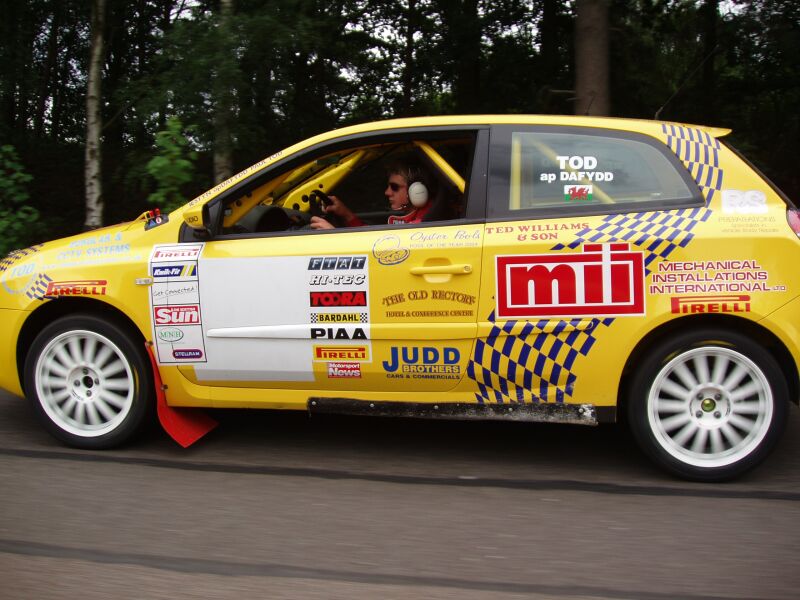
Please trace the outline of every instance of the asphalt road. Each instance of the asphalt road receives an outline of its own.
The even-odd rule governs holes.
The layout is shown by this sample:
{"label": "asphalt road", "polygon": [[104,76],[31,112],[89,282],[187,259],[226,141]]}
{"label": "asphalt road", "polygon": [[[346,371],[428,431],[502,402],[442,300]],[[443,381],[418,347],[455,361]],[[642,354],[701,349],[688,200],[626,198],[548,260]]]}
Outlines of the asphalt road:
{"label": "asphalt road", "polygon": [[608,598],[670,600],[676,598],[797,598],[800,585],[800,411],[794,406],[786,436],[771,458],[753,473],[733,483],[702,485],[675,480],[649,465],[622,428],[365,419],[264,412],[217,413],[222,425],[194,447],[184,451],[156,429],[132,446],[117,451],[83,452],[64,448],[45,434],[24,402],[0,392],[0,599],[180,599],[184,598],[415,599]]}

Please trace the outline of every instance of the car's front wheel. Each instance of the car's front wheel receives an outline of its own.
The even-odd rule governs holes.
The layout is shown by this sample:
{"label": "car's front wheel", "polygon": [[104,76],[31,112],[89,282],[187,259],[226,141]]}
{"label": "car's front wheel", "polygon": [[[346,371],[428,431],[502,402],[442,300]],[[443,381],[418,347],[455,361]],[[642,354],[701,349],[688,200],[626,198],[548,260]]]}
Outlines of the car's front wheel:
{"label": "car's front wheel", "polygon": [[671,338],[654,348],[636,369],[628,402],[629,418],[634,436],[645,452],[657,463],[679,476],[698,481],[718,481],[737,477],[761,462],[769,453],[782,433],[787,419],[788,393],[786,382],[776,361],[767,350],[747,337],[737,333],[709,329],[690,332]]}
{"label": "car's front wheel", "polygon": [[24,370],[26,393],[47,430],[58,439],[72,447],[96,449],[113,447],[130,440],[143,426],[153,407],[153,381],[143,344],[137,344],[122,328],[111,321],[91,315],[77,315],[58,319],[43,329],[35,339],[26,358]]}

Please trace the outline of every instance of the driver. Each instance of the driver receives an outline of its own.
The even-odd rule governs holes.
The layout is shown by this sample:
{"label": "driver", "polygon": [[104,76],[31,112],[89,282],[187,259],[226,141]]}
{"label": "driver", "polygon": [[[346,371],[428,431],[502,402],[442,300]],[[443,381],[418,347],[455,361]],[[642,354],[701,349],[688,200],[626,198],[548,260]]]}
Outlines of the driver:
{"label": "driver", "polygon": [[[388,182],[384,193],[389,202],[390,209],[394,211],[409,211],[399,216],[393,215],[388,218],[388,224],[413,223],[419,223],[431,208],[432,198],[426,183],[430,181],[423,169],[415,164],[397,163],[388,168]],[[366,225],[337,196],[329,196],[330,203],[323,206],[323,210],[329,214],[337,215],[347,228]],[[331,222],[322,217],[313,216],[310,221],[310,228],[319,230],[336,228]]]}

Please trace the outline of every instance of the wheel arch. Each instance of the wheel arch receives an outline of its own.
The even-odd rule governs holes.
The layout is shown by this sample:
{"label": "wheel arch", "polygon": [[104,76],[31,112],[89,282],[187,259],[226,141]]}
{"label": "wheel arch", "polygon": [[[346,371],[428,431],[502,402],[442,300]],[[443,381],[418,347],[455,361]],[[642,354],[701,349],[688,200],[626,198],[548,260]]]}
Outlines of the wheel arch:
{"label": "wheel arch", "polygon": [[766,349],[778,363],[786,377],[790,399],[796,404],[800,403],[800,374],[791,354],[781,340],[770,331],[758,323],[750,320],[728,315],[694,315],[671,320],[654,329],[641,339],[630,353],[623,369],[622,377],[618,392],[617,407],[618,418],[625,418],[631,382],[636,364],[656,345],[668,337],[693,330],[711,327],[736,331],[749,337]]}
{"label": "wheel arch", "polygon": [[88,298],[59,298],[59,299],[44,303],[27,318],[20,332],[17,343],[16,353],[17,371],[21,386],[25,393],[25,387],[24,367],[26,355],[36,336],[48,325],[61,317],[81,313],[102,317],[107,319],[137,339],[144,342],[145,338],[141,331],[133,321],[123,312],[111,305],[104,302]]}

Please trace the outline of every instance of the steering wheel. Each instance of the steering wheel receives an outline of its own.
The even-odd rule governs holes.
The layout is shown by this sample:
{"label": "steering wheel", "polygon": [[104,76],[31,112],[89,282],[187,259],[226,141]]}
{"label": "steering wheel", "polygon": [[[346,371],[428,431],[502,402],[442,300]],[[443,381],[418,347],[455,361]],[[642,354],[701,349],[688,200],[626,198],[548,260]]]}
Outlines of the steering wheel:
{"label": "steering wheel", "polygon": [[318,189],[314,189],[308,194],[309,210],[309,214],[312,216],[317,216],[327,220],[336,227],[342,226],[341,218],[337,215],[331,213],[327,213],[323,208],[333,204],[333,202],[327,194]]}

